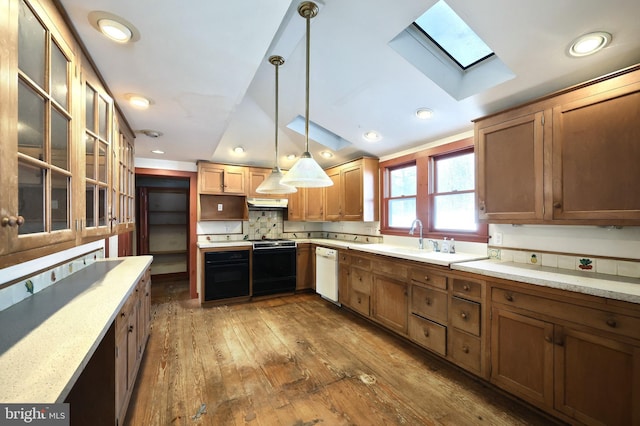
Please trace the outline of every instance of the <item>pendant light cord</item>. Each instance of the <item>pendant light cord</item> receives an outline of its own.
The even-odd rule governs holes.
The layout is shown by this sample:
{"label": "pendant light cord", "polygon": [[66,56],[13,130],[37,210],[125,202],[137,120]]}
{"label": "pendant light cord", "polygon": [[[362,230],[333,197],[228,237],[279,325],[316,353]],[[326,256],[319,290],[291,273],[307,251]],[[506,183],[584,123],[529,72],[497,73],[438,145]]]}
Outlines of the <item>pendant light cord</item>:
{"label": "pendant light cord", "polygon": [[310,94],[310,29],[311,13],[307,13],[306,16],[306,79],[305,90],[306,94],[305,115],[305,152],[309,152],[309,116]]}

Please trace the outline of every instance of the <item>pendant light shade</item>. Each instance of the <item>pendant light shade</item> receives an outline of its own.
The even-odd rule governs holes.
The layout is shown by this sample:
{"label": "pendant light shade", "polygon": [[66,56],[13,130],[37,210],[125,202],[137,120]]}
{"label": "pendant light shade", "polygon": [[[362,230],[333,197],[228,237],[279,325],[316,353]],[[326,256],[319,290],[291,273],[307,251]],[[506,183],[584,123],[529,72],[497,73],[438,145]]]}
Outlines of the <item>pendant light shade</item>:
{"label": "pendant light shade", "polygon": [[279,90],[278,83],[279,66],[284,64],[284,59],[280,56],[271,56],[268,61],[275,66],[275,164],[270,175],[256,188],[256,192],[262,194],[287,194],[297,192],[297,189],[293,186],[281,183],[283,175],[278,165],[278,94]]}
{"label": "pendant light shade", "polygon": [[297,187],[325,187],[333,185],[333,182],[312,157],[309,151],[309,83],[310,79],[309,75],[310,63],[310,20],[317,15],[318,11],[317,5],[311,1],[301,2],[298,8],[298,12],[302,17],[306,19],[306,84],[305,121],[305,151],[285,176],[282,180],[283,184],[291,185]]}

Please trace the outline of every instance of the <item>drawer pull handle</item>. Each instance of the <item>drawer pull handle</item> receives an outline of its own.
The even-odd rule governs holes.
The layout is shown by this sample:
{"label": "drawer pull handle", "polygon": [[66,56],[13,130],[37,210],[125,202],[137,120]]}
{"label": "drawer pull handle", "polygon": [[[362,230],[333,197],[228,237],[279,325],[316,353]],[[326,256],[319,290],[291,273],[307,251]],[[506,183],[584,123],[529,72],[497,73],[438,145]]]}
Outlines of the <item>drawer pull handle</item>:
{"label": "drawer pull handle", "polygon": [[361,302],[361,297],[358,297],[357,299],[357,303],[360,304]]}
{"label": "drawer pull handle", "polygon": [[429,330],[430,329],[426,328],[424,330],[423,328],[424,335],[425,337],[429,337]]}
{"label": "drawer pull handle", "polygon": [[424,278],[425,281],[429,281],[429,276],[425,275]]}
{"label": "drawer pull handle", "polygon": [[511,302],[515,299],[513,299],[513,295],[509,294],[505,294],[505,299],[510,302]]}
{"label": "drawer pull handle", "polygon": [[468,314],[466,312],[462,311],[461,311],[460,315],[462,319],[467,320],[468,316]]}
{"label": "drawer pull handle", "polygon": [[558,209],[562,207],[562,204],[559,202],[555,202],[553,205],[554,208]]}
{"label": "drawer pull handle", "polygon": [[469,291],[470,289],[469,285],[465,284],[464,286],[463,284],[463,290],[465,291]]}
{"label": "drawer pull handle", "polygon": [[611,318],[610,318],[606,320],[606,324],[610,327],[614,328],[617,327],[617,323],[615,319]]}
{"label": "drawer pull handle", "polygon": [[126,313],[125,315],[125,312],[121,312],[121,316],[120,314],[121,317],[125,317]]}
{"label": "drawer pull handle", "polygon": [[463,345],[462,347],[462,351],[465,353],[469,353],[469,347],[467,345]]}
{"label": "drawer pull handle", "polygon": [[426,305],[431,306],[432,302],[430,298],[428,297],[426,297],[425,300]]}
{"label": "drawer pull handle", "polygon": [[546,342],[551,343],[552,341],[551,337],[549,336],[545,336],[544,339]]}
{"label": "drawer pull handle", "polygon": [[128,332],[131,333],[132,333],[134,329],[133,325],[130,325],[128,329]]}

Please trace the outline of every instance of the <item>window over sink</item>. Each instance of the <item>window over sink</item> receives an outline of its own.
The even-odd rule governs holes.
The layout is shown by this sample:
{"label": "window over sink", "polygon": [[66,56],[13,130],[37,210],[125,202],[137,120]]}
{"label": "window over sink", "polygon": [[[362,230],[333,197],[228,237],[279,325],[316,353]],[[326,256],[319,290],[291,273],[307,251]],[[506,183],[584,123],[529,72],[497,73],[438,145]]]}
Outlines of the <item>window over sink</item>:
{"label": "window over sink", "polygon": [[382,234],[407,235],[413,219],[419,218],[425,225],[425,236],[432,238],[452,237],[464,241],[487,242],[487,225],[478,223],[475,208],[475,157],[472,137],[463,140],[410,154],[380,163],[382,182],[382,205],[381,230]]}

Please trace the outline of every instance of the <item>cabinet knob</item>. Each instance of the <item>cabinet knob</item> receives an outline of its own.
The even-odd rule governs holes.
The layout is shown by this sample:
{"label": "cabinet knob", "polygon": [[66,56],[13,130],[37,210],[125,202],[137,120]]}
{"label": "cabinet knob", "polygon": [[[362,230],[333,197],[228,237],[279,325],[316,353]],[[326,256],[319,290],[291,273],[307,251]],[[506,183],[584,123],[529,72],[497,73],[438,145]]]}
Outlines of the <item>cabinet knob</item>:
{"label": "cabinet knob", "polygon": [[422,330],[424,331],[423,332],[425,337],[429,337],[429,330],[430,329],[426,328]]}
{"label": "cabinet knob", "polygon": [[428,297],[426,297],[425,300],[426,305],[431,306],[432,302],[430,298]]}
{"label": "cabinet knob", "polygon": [[513,300],[513,295],[508,293],[506,294],[505,295],[505,299],[510,302],[514,301]]}
{"label": "cabinet knob", "polygon": [[469,353],[469,349],[470,350],[468,346],[467,345],[463,345],[462,347],[462,351],[465,353]]}
{"label": "cabinet knob", "polygon": [[466,312],[462,311],[461,311],[460,315],[462,319],[466,320],[468,318],[468,314]]}
{"label": "cabinet knob", "polygon": [[358,304],[362,303],[361,302],[361,298],[362,297],[358,296],[357,301]]}
{"label": "cabinet knob", "polygon": [[614,328],[617,327],[617,323],[615,319],[611,318],[610,318],[606,320],[606,324],[610,327]]}
{"label": "cabinet knob", "polygon": [[554,202],[553,205],[553,207],[557,209],[562,207],[562,204],[559,202]]}
{"label": "cabinet knob", "polygon": [[464,284],[466,285],[463,285],[463,290],[465,291],[469,291],[470,289],[469,285],[468,284]]}
{"label": "cabinet knob", "polygon": [[1,219],[1,225],[4,227],[8,226],[11,227],[20,226],[24,224],[24,218],[21,216],[6,216]]}
{"label": "cabinet knob", "polygon": [[130,325],[128,329],[128,332],[131,333],[132,333],[134,329],[133,325]]}
{"label": "cabinet knob", "polygon": [[424,277],[425,282],[429,281],[429,277],[430,276],[426,275]]}
{"label": "cabinet knob", "polygon": [[549,336],[545,336],[544,339],[546,342],[551,343],[552,341],[551,337]]}
{"label": "cabinet knob", "polygon": [[479,210],[482,211],[486,210],[485,209],[485,205],[484,201],[481,201],[479,206]]}

